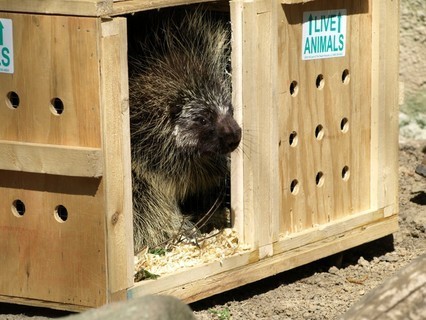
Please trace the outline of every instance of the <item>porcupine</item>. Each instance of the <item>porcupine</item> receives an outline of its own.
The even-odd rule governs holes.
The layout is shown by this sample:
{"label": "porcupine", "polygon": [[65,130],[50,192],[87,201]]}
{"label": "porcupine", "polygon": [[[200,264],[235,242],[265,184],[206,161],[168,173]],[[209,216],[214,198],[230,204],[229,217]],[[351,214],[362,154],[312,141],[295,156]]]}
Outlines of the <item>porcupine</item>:
{"label": "porcupine", "polygon": [[143,45],[145,54],[141,57],[135,56],[132,63],[136,70],[130,77],[129,85],[130,90],[133,197],[134,243],[136,252],[146,246],[155,247],[172,238],[183,229],[193,226],[182,216],[181,208],[192,195],[202,195],[212,190],[217,190],[229,170],[229,153],[237,148],[241,139],[241,129],[233,117],[233,109],[231,101],[231,78],[229,70],[230,46],[230,35],[229,26],[205,13],[197,11],[184,13],[182,19],[162,18],[162,23]]}

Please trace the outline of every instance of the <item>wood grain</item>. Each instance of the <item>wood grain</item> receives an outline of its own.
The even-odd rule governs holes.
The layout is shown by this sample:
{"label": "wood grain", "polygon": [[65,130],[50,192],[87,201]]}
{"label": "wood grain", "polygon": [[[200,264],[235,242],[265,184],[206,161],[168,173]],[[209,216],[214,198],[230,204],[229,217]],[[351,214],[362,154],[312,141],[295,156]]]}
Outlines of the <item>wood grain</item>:
{"label": "wood grain", "polygon": [[101,149],[95,148],[58,146],[46,144],[0,141],[0,170],[6,170],[27,172],[48,174],[70,176],[91,177],[98,178],[102,176],[103,172],[103,158]]}
{"label": "wood grain", "polygon": [[105,175],[104,174],[105,206],[105,212],[107,232],[108,291],[111,299],[116,292],[129,288],[133,285],[134,262],[133,255],[133,226],[132,203],[130,142],[127,66],[127,39],[126,20],[122,18],[115,18],[101,23],[101,47],[102,55],[101,64],[102,82],[101,86],[102,100],[102,126]]}
{"label": "wood grain", "polygon": [[[45,301],[62,306],[94,307],[107,302],[106,235],[104,197],[104,180],[99,177],[105,173],[104,169],[100,128],[100,86],[99,19],[25,14],[2,13],[0,17],[13,19],[15,55],[15,74],[0,74],[0,96],[5,97],[10,90],[18,93],[21,102],[17,108],[11,108],[3,103],[0,108],[2,151],[7,151],[8,155],[2,154],[2,169],[0,175],[0,250],[4,258],[0,284],[0,295],[18,298],[22,301]],[[64,106],[63,112],[59,115],[52,112],[50,101],[55,97],[61,98]]]}

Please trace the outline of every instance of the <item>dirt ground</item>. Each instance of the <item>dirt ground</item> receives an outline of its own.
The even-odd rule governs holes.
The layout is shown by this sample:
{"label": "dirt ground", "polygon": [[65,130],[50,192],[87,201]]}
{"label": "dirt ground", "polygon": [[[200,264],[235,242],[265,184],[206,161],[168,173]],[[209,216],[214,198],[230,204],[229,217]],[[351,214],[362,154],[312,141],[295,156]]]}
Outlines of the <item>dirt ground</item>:
{"label": "dirt ground", "polygon": [[[212,319],[289,319],[293,320],[304,319],[335,319],[349,308],[354,302],[426,251],[426,179],[414,173],[415,168],[425,154],[426,140],[418,140],[426,131],[425,127],[426,119],[426,31],[426,2],[422,0],[401,0],[401,55],[400,78],[405,84],[405,103],[401,107],[405,117],[412,117],[404,123],[400,141],[400,166],[399,171],[400,181],[400,230],[393,235],[345,252],[280,274],[201,301],[190,305],[199,320]],[[66,312],[0,303],[0,320],[15,320],[32,319],[37,320],[57,318],[69,314]]]}

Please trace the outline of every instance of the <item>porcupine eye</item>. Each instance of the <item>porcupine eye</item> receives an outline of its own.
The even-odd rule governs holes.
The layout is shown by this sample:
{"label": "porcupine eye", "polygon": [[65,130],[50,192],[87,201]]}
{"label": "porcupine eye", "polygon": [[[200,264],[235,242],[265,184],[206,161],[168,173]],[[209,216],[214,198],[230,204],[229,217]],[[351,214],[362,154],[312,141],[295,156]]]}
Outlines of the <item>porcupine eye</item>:
{"label": "porcupine eye", "polygon": [[195,121],[200,124],[204,126],[207,125],[208,122],[206,121],[208,120],[203,117],[197,117],[196,119],[195,117]]}

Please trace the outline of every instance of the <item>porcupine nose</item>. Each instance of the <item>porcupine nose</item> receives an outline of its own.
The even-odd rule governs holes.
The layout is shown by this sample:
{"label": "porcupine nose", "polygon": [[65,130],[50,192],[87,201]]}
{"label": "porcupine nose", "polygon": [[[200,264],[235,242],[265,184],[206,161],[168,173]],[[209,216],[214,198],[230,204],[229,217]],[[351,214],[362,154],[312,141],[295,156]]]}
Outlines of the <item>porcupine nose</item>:
{"label": "porcupine nose", "polygon": [[221,146],[221,152],[224,154],[229,153],[235,150],[238,146],[241,140],[241,128],[234,119],[230,116],[226,116],[219,120],[219,134]]}

